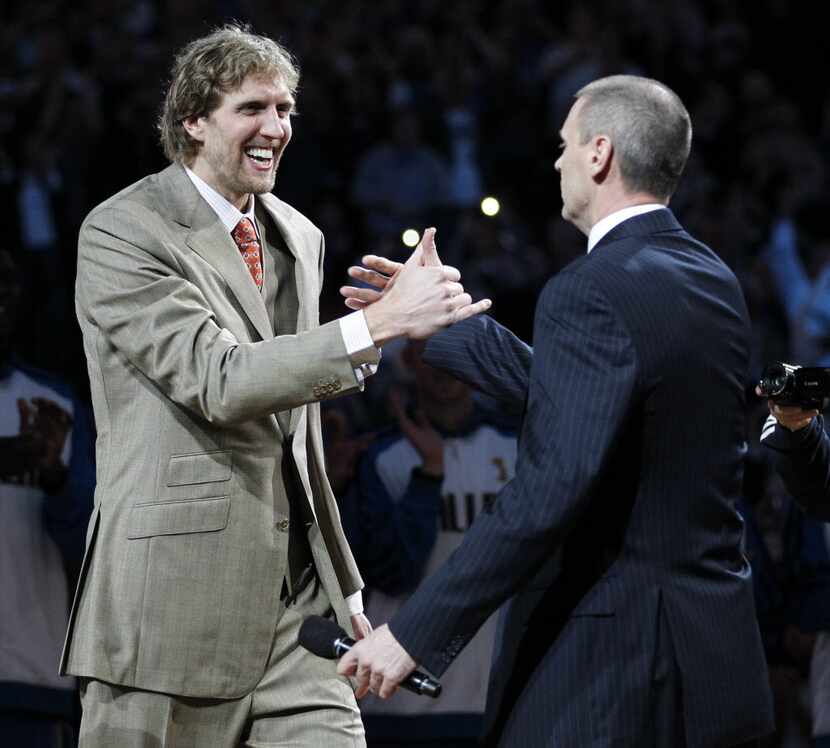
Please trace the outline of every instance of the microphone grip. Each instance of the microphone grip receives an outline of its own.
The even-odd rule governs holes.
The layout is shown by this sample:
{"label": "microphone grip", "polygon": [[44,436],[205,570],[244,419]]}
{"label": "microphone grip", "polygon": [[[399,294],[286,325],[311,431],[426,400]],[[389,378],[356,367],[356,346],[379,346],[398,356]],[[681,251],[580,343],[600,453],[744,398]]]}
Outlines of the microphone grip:
{"label": "microphone grip", "polygon": [[[441,683],[425,674],[416,670],[409,675],[400,683],[400,687],[418,695],[424,695],[433,698],[438,698],[442,691],[442,687]],[[334,639],[333,646],[333,651],[336,659],[338,659],[351,649],[356,641],[350,637],[345,636]]]}

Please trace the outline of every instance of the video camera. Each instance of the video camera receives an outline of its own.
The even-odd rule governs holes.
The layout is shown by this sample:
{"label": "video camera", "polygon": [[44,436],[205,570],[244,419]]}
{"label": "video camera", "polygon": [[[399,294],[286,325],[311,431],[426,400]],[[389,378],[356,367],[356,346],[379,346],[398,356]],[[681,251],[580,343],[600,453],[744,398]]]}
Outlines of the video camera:
{"label": "video camera", "polygon": [[824,410],[830,400],[830,368],[816,367],[805,367],[779,362],[766,365],[758,385],[762,395],[781,405],[794,405],[806,409]]}

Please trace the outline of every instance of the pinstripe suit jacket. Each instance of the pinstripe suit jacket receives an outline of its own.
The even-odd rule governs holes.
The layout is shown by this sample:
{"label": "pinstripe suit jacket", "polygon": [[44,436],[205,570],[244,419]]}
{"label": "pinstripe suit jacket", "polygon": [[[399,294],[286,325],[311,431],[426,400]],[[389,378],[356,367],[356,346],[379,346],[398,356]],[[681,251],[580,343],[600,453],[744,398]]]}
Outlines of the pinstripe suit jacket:
{"label": "pinstripe suit jacket", "polygon": [[681,731],[692,748],[732,745],[773,729],[766,668],[756,621],[749,567],[741,551],[743,525],[733,505],[740,491],[745,443],[744,401],[749,325],[744,301],[736,278],[710,250],[686,234],[668,209],[631,218],[613,229],[594,250],[552,278],[541,293],[536,309],[533,352],[488,318],[467,321],[431,339],[425,359],[504,399],[526,399],[516,477],[466,534],[464,543],[443,569],[425,582],[389,625],[393,633],[414,658],[440,676],[488,615],[512,594],[501,651],[493,669],[487,714],[502,745],[568,747],[679,745],[655,726]]}
{"label": "pinstripe suit jacket", "polygon": [[[316,519],[309,537],[319,575],[342,624],[349,626],[344,597],[363,587],[341,528],[336,505],[325,475],[318,399],[358,387],[337,321],[318,327],[318,297],[322,281],[323,236],[306,218],[269,193],[257,198],[265,249],[269,231],[279,231],[293,256],[299,308],[296,328],[276,336],[269,316],[280,319],[279,309],[269,312],[228,232],[179,165],[135,183],[91,212],[80,231],[76,304],[87,358],[97,430],[97,486],[84,563],[68,632],[61,670],[118,684],[186,696],[228,698],[246,694],[263,675],[281,608],[280,592],[287,561],[289,506],[280,468],[285,441],[275,413],[291,409],[292,456]],[[269,251],[263,251],[265,286],[278,282]]]}

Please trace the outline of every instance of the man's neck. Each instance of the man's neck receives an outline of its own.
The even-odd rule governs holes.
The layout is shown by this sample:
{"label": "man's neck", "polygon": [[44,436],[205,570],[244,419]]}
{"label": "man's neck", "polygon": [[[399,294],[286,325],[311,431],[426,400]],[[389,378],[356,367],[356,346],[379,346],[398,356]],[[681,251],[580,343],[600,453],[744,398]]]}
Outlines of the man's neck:
{"label": "man's neck", "polygon": [[598,202],[595,208],[592,212],[591,221],[588,232],[589,234],[591,228],[606,217],[626,208],[649,204],[656,204],[667,205],[668,201],[664,199],[660,199],[648,193],[618,193],[610,195]]}

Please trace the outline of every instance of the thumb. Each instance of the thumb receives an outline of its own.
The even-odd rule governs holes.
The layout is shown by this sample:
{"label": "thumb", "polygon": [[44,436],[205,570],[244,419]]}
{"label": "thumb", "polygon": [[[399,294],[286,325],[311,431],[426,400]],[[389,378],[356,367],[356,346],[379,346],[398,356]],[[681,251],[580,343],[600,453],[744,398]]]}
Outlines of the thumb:
{"label": "thumb", "polygon": [[419,243],[408,259],[404,262],[404,267],[415,265],[419,266],[424,264],[423,259],[423,250],[422,243]]}
{"label": "thumb", "polygon": [[425,229],[418,247],[422,250],[422,264],[426,266],[441,266],[441,261],[438,255],[435,240],[436,229],[433,227]]}

